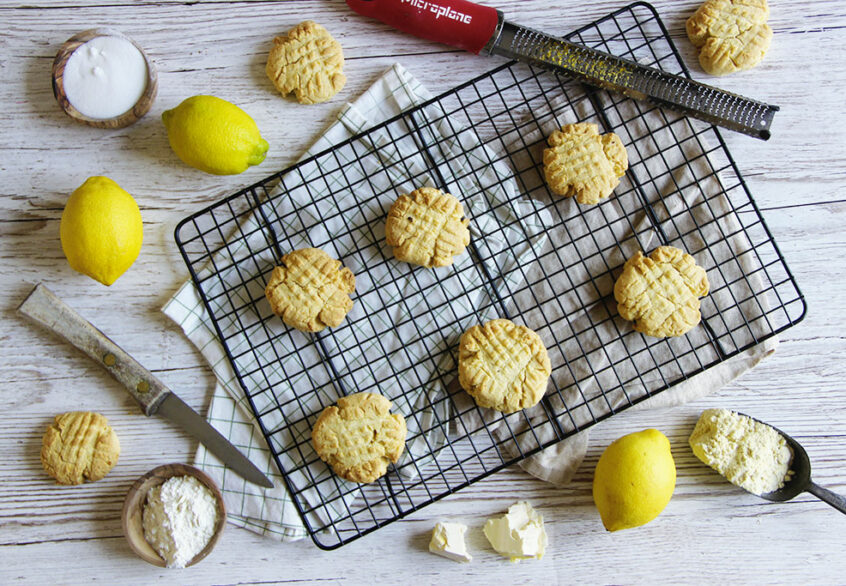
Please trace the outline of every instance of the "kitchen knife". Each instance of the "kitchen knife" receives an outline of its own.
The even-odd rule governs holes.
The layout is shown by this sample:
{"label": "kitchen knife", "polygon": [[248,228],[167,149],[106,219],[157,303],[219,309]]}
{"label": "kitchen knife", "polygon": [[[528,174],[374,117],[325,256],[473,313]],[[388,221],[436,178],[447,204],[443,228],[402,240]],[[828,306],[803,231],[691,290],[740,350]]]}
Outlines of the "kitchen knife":
{"label": "kitchen knife", "polygon": [[613,91],[764,140],[769,139],[772,120],[779,107],[750,99],[600,51],[592,49],[506,21],[499,10],[463,0],[346,0],[349,7],[359,14],[375,18],[397,29],[425,39],[446,44],[478,54],[497,55],[524,62],[567,75],[587,84]]}
{"label": "kitchen knife", "polygon": [[123,384],[140,406],[146,416],[162,415],[200,441],[228,467],[246,480],[267,488],[273,488],[272,482],[224,437],[152,374],[104,334],[58,298],[42,284],[38,284],[18,308],[20,312],[58,335],[100,364],[116,379]]}

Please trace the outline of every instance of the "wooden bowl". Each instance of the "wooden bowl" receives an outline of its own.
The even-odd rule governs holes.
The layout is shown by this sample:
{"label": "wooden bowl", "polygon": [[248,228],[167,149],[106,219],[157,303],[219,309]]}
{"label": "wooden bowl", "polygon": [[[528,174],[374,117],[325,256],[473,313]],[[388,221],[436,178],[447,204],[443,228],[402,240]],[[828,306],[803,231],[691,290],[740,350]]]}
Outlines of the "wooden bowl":
{"label": "wooden bowl", "polygon": [[[54,60],[52,68],[52,82],[53,92],[60,106],[66,114],[75,120],[92,127],[111,129],[123,128],[136,122],[149,111],[157,93],[157,74],[153,63],[139,45],[133,40],[117,30],[106,28],[96,28],[81,32],[67,40],[61,47]],[[117,37],[131,42],[140,52],[146,64],[148,75],[146,89],[133,107],[126,112],[114,118],[101,119],[91,118],[78,111],[68,100],[64,87],[64,72],[69,58],[79,47],[94,38],[104,36]]]}
{"label": "wooden bowl", "polygon": [[145,538],[142,523],[142,516],[147,494],[150,489],[162,484],[171,477],[186,476],[193,476],[212,491],[217,501],[219,516],[213,534],[206,547],[195,556],[185,567],[191,566],[202,560],[212,551],[219,540],[226,523],[226,510],[221,492],[213,480],[201,470],[186,464],[174,463],[157,467],[138,479],[132,486],[127,494],[122,511],[122,525],[124,534],[130,546],[137,555],[149,563],[161,567],[166,567],[165,561],[150,545]]}

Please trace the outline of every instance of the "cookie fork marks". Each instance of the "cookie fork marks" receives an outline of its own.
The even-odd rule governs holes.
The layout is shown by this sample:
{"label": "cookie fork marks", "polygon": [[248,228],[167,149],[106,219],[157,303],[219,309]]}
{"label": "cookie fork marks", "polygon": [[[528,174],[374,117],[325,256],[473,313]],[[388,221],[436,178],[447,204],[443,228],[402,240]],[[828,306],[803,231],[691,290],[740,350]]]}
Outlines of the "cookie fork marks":
{"label": "cookie fork marks", "polygon": [[493,409],[506,413],[510,413],[533,406],[538,403],[545,393],[551,370],[551,365],[546,348],[537,333],[528,328],[505,319],[495,319],[481,326],[472,326],[461,336],[459,348],[459,381],[463,389],[471,395],[479,406]]}
{"label": "cookie fork marks", "polygon": [[324,408],[312,430],[312,444],[319,457],[331,466],[334,472],[343,478],[357,483],[371,483],[385,474],[389,463],[396,463],[404,450],[407,428],[403,415],[389,413],[393,403],[383,396],[375,393],[361,392],[338,399],[337,404]]}
{"label": "cookie fork marks", "polygon": [[551,134],[548,139],[549,148],[544,150],[543,157],[545,178],[551,190],[557,195],[574,196],[580,204],[595,204],[608,197],[617,186],[628,167],[628,160],[626,150],[618,136],[613,133],[599,134],[597,125],[589,123],[567,124]]}
{"label": "cookie fork marks", "polygon": [[752,68],[762,60],[770,45],[773,33],[767,22],[769,11],[766,0],[706,0],[686,22],[686,28],[688,36],[693,45],[700,49],[699,60],[701,65],[706,72],[713,75],[723,75]]}
{"label": "cookie fork marks", "polygon": [[274,44],[268,57],[266,73],[281,94],[286,95],[293,92],[301,104],[313,104],[327,101],[344,87],[346,79],[342,71],[344,60],[341,46],[324,27],[310,20],[301,23],[289,31],[287,35],[274,38]]}
{"label": "cookie fork marks", "polygon": [[265,290],[265,294],[274,313],[282,318],[286,324],[302,331],[317,332],[328,326],[334,327],[340,324],[354,305],[349,295],[355,291],[355,278],[352,272],[347,268],[340,269],[341,263],[331,257],[322,250],[315,248],[307,248],[294,251],[282,257],[280,266],[275,267]]}
{"label": "cookie fork marks", "polygon": [[655,337],[681,336],[694,327],[701,321],[699,297],[709,294],[709,285],[705,270],[697,265],[692,256],[677,248],[669,246],[657,247],[647,258],[639,251],[625,263],[623,271],[615,283],[614,294],[621,317],[632,322],[636,331]]}
{"label": "cookie fork marks", "polygon": [[450,266],[453,262],[453,256],[463,253],[470,241],[469,220],[464,216],[463,207],[460,201],[452,195],[431,187],[424,187],[407,194],[402,195],[392,204],[385,226],[387,244],[393,247],[394,256],[399,260],[429,268]]}
{"label": "cookie fork marks", "polygon": [[115,465],[119,457],[120,447],[117,436],[104,416],[91,412],[69,412],[54,416],[54,421],[44,434],[42,442],[41,461],[45,471],[60,484],[73,485],[80,484],[86,480],[93,481],[102,479]]}

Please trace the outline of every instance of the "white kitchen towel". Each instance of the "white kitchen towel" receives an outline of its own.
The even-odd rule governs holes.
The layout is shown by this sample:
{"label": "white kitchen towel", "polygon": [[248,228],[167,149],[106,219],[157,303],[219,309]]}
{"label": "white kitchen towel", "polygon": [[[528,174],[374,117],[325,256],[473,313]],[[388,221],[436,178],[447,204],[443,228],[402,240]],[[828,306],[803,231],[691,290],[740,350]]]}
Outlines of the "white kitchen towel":
{"label": "white kitchen towel", "polygon": [[[230,472],[200,445],[196,457],[196,464],[210,474],[222,486],[231,523],[286,541],[305,538],[305,530],[271,458],[264,439],[258,430],[249,405],[237,381],[193,284],[190,280],[184,284],[163,309],[178,324],[211,364],[218,381],[208,415],[208,420],[252,459],[274,481],[275,489],[267,490],[249,484]],[[429,98],[428,92],[404,68],[395,65],[353,104],[344,108],[338,119],[304,156],[319,152],[369,127]],[[547,219],[531,200],[520,202],[505,210],[511,215],[505,219],[489,216],[490,202],[465,201],[473,218],[473,239],[488,247],[485,257],[497,259],[492,267],[493,273],[507,279],[523,278],[527,272],[511,270],[529,250],[513,250],[500,224],[522,218],[543,224]],[[682,173],[698,174],[689,164],[666,187],[668,194],[681,193],[683,199],[670,204],[678,206],[684,203],[712,216],[719,215],[719,221],[707,222],[703,217],[693,219],[709,226],[706,230],[719,230],[734,236],[725,239],[731,245],[702,260],[706,266],[725,265],[727,258],[739,255],[742,259],[736,268],[755,274],[750,255],[740,254],[750,246],[729,224],[735,220],[732,214],[723,214],[709,199],[707,211],[696,204],[710,192],[707,184],[700,189],[679,189],[679,185],[687,185]],[[640,404],[646,406],[658,401],[667,404],[688,400],[720,386],[750,368],[775,347],[773,341],[755,346],[731,360],[722,363]],[[559,484],[566,483],[581,462],[587,443],[587,432],[582,432],[523,461],[520,465],[537,477]],[[601,388],[601,381],[594,383],[587,376],[577,389],[570,389],[564,399],[567,406],[578,405],[571,412],[572,422],[578,426],[589,422],[591,415],[591,387]],[[490,198],[506,201],[514,195],[514,183],[508,179],[510,170],[494,167],[473,175],[475,180],[497,189],[484,189]],[[535,252],[544,247],[556,246],[565,249],[571,243],[557,240],[563,237],[563,231],[546,234],[541,224],[525,226],[530,238],[523,236],[514,240],[529,244]],[[628,242],[628,248],[649,250],[658,244],[650,230],[637,228],[648,219],[641,216],[632,220],[637,238],[624,234],[610,236]],[[312,224],[285,226],[283,247],[291,248],[307,244],[309,239],[297,240],[305,232],[334,229],[315,220]],[[561,308],[569,312],[568,323],[571,329],[578,330],[580,320],[588,322],[598,303]],[[649,390],[631,388],[628,395],[601,396],[614,409],[634,398],[644,398]],[[674,155],[680,161],[702,161],[700,141],[689,141],[684,148],[700,149],[695,152],[680,151]],[[283,441],[301,442],[308,429],[284,429]],[[444,323],[450,330],[444,339],[457,336],[468,323]],[[367,349],[352,345],[343,350],[355,353],[347,361],[365,358]],[[587,102],[576,102],[573,119],[585,119],[591,113],[577,109],[586,107]],[[605,361],[614,362],[621,348],[610,346],[603,352]],[[550,438],[541,434],[551,431],[551,426],[538,427],[539,434],[524,434],[542,442]],[[364,311],[369,301],[356,290],[356,311]],[[442,437],[424,437],[429,447],[419,446],[424,451],[447,440]],[[392,141],[386,141],[380,146],[380,156],[391,157]],[[456,192],[462,193],[461,182],[472,174],[466,173],[458,180],[447,176],[447,182],[457,181]],[[317,511],[323,521],[333,515],[331,508],[323,507]],[[404,177],[396,176],[397,188],[409,190],[414,186],[404,184]],[[477,144],[461,144],[456,147],[471,152],[481,146]],[[260,259],[262,270],[269,270],[274,258]],[[294,191],[292,198],[303,198],[298,204],[307,203],[308,194]],[[317,496],[306,493],[305,497],[314,507],[318,507]],[[499,241],[487,241],[485,233],[501,234]],[[443,368],[454,368],[453,359],[447,355]],[[416,408],[412,405],[399,405],[400,412]],[[464,303],[471,305],[478,303],[478,298],[467,298]],[[414,467],[400,467],[400,472],[413,473]],[[335,505],[343,507],[348,496],[343,496]],[[468,255],[457,259],[458,263],[471,262]],[[280,374],[279,385],[291,384]],[[424,389],[423,393],[443,392],[433,388]],[[558,387],[567,389],[567,381],[562,379]],[[342,483],[338,483],[338,492],[346,494]],[[495,422],[489,427],[493,433],[498,433]],[[532,411],[527,409],[527,421],[532,421]],[[600,372],[603,366],[594,363],[595,371]],[[296,467],[305,462],[285,462]],[[478,184],[465,191],[479,191]],[[709,308],[704,307],[705,318],[709,319]],[[579,236],[570,232],[567,237],[571,240]],[[607,296],[611,291],[600,291],[600,296]],[[414,452],[418,447],[410,445],[408,450]],[[369,340],[363,331],[360,340]],[[408,153],[401,153],[401,158],[408,159]],[[662,137],[671,142],[677,137]],[[649,153],[639,153],[648,160]],[[500,429],[501,434],[514,431]],[[552,129],[538,129],[546,133]],[[609,262],[599,257],[598,262]],[[665,160],[661,164],[674,164]]]}

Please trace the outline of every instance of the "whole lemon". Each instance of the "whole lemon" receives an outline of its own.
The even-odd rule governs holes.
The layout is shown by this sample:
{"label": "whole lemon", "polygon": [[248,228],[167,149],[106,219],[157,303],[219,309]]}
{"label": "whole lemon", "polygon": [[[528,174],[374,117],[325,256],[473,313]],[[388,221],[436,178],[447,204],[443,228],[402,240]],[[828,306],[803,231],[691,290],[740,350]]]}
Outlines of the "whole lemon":
{"label": "whole lemon", "polygon": [[656,429],[647,429],[643,431],[623,436],[609,445],[602,454],[596,467],[593,484],[593,497],[605,528],[610,532],[644,525],[657,517],[670,501],[675,486],[676,470],[667,437]]}
{"label": "whole lemon", "polygon": [[89,178],[71,194],[64,209],[60,224],[60,236],[63,250],[71,268],[109,286],[130,267],[138,256],[142,243],[143,232],[140,210],[133,197],[109,177],[95,176]]}
{"label": "whole lemon", "polygon": [[216,97],[207,95],[198,95],[186,99],[173,109],[163,112],[162,117],[172,149],[182,161],[191,166],[211,174],[222,175],[243,173],[249,166],[260,164],[265,158],[269,145],[260,135],[259,129],[253,119],[236,105]]}

